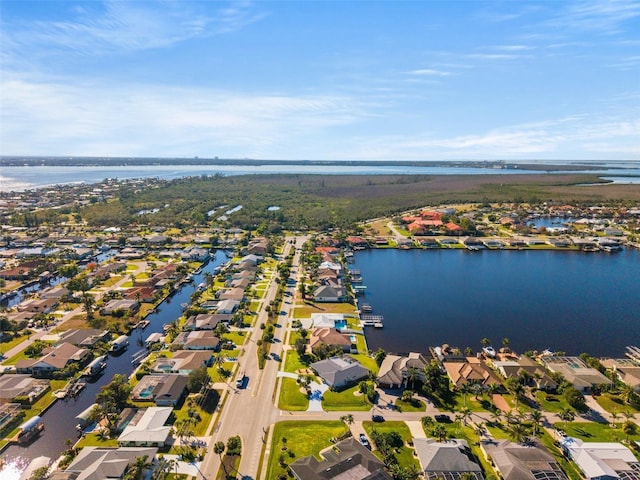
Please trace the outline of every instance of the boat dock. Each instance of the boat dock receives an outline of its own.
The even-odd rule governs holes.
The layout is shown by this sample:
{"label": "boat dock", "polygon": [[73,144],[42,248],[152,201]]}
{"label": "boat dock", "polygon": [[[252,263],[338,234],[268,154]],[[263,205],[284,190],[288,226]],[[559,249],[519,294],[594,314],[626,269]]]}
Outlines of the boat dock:
{"label": "boat dock", "polygon": [[640,348],[636,346],[627,346],[626,349],[625,355],[635,362],[640,363]]}
{"label": "boat dock", "polygon": [[360,321],[362,326],[372,326],[375,328],[383,328],[383,323],[384,317],[380,315],[360,315]]}
{"label": "boat dock", "polygon": [[358,295],[364,295],[366,291],[367,287],[363,285],[355,285],[351,288],[353,288],[355,294]]}

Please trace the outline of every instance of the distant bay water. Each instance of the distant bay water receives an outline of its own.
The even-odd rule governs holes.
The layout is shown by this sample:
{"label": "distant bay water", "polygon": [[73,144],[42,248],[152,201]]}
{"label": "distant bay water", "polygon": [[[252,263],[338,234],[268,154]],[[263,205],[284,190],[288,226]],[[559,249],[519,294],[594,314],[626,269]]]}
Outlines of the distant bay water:
{"label": "distant bay water", "polygon": [[478,352],[483,338],[489,338],[497,349],[507,337],[512,347],[519,352],[548,349],[575,354],[586,352],[598,356],[624,357],[625,345],[640,345],[640,251],[631,249],[615,254],[544,251],[492,251],[470,252],[463,250],[411,250],[382,249],[357,252],[353,268],[360,269],[367,292],[362,301],[372,305],[374,314],[384,315],[384,329],[367,328],[367,340],[370,349],[382,348],[391,352],[428,351],[429,347],[445,343],[463,349],[468,346]]}
{"label": "distant bay water", "polygon": [[[367,164],[360,166],[356,165],[290,164],[284,162],[280,164],[256,165],[190,165],[94,166],[0,166],[0,191],[19,191],[61,184],[88,183],[96,183],[108,178],[113,179],[151,178],[171,179],[192,176],[208,175],[291,174],[335,174],[368,175],[419,174],[426,175],[443,175],[522,174],[545,173],[539,170],[515,169],[501,169],[457,166],[453,167],[437,166],[416,166],[394,165],[389,162],[378,165]],[[588,168],[570,173],[593,173],[608,177],[617,183],[640,183],[640,162],[605,162],[592,165],[601,169],[593,170]],[[554,162],[544,162],[549,165]]]}

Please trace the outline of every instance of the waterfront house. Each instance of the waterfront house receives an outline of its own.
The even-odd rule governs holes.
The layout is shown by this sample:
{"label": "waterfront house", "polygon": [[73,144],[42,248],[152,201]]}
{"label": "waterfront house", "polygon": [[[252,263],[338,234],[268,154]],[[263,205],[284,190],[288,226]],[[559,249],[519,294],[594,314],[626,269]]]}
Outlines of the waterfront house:
{"label": "waterfront house", "polygon": [[142,446],[163,447],[166,445],[172,427],[166,424],[173,411],[172,407],[151,407],[138,410],[118,438],[118,445],[125,447],[137,447]]}
{"label": "waterfront house", "polygon": [[236,263],[240,265],[244,264],[249,265],[255,267],[264,261],[264,257],[258,255],[252,254],[248,254],[241,258],[241,259]]}
{"label": "waterfront house", "polygon": [[537,442],[531,442],[525,445],[511,442],[507,440],[491,440],[481,441],[481,448],[486,458],[489,459],[504,480],[537,480],[541,479],[568,480],[567,476],[560,468],[556,460],[543,445]]}
{"label": "waterfront house", "polygon": [[123,314],[128,311],[132,313],[136,313],[140,307],[140,301],[133,299],[115,299],[110,301],[100,309],[101,314],[106,315],[112,315]]}
{"label": "waterfront house", "polygon": [[487,366],[485,362],[475,357],[468,357],[463,363],[457,362],[444,361],[443,365],[451,382],[455,387],[459,387],[465,384],[478,384],[487,387],[491,385],[501,386],[501,382],[492,370]]}
{"label": "waterfront house", "polygon": [[352,343],[349,335],[340,333],[337,329],[329,327],[324,327],[320,328],[315,328],[311,333],[308,347],[310,351],[314,352],[323,347],[334,348],[341,348],[345,353],[351,351]]}
{"label": "waterfront house", "polygon": [[345,322],[345,318],[344,314],[332,313],[312,313],[310,317],[311,325],[315,328],[334,328],[338,325],[342,325],[343,322]]}
{"label": "waterfront house", "polygon": [[153,374],[143,376],[131,393],[131,398],[135,401],[153,401],[158,406],[169,406],[174,407],[182,401],[187,392],[187,386],[188,378],[186,375],[174,374]]}
{"label": "waterfront house", "polygon": [[321,285],[314,291],[313,296],[315,302],[333,302],[333,303],[346,301],[347,296],[346,289],[343,287],[334,287],[326,285]]}
{"label": "waterfront house", "polygon": [[188,318],[183,326],[183,330],[215,330],[219,323],[228,324],[232,321],[233,316],[230,314],[196,314],[198,315],[193,315]]}
{"label": "waterfront house", "polygon": [[62,370],[73,363],[82,364],[90,358],[90,351],[65,342],[52,348],[47,348],[43,350],[43,356],[39,359],[20,359],[16,364],[16,369],[17,373],[24,373],[31,374],[37,377],[43,377],[50,376],[53,372]]}
{"label": "waterfront house", "polygon": [[59,303],[59,299],[55,298],[37,298],[35,299],[31,299],[24,301],[17,305],[18,312],[26,312],[35,314],[42,313],[50,313],[57,307]]}
{"label": "waterfront house", "polygon": [[596,369],[587,366],[579,357],[567,356],[547,356],[540,359],[550,371],[562,374],[565,379],[577,389],[583,392],[588,392],[595,388],[603,385],[612,386],[612,381]]}
{"label": "waterfront house", "polygon": [[529,357],[522,355],[517,361],[511,360],[500,361],[492,360],[491,363],[496,370],[506,379],[513,377],[519,377],[523,375],[528,376],[535,385],[537,389],[550,391],[557,389],[557,384],[542,366]]}
{"label": "waterfront house", "polygon": [[468,479],[469,480],[485,480],[481,468],[474,460],[468,443],[464,440],[454,439],[450,439],[444,442],[439,442],[434,439],[424,438],[414,438],[413,443],[420,465],[421,469],[426,480],[437,480],[441,479],[456,480]]}
{"label": "waterfront house", "polygon": [[239,307],[241,302],[237,300],[233,299],[224,299],[226,300],[219,301],[216,305],[216,314],[233,314],[237,311]]}
{"label": "waterfront house", "polygon": [[139,287],[134,287],[123,291],[123,298],[127,300],[135,300],[140,302],[151,303],[155,300],[156,292],[156,288],[150,287],[141,286]]}
{"label": "waterfront house", "polygon": [[335,388],[342,388],[354,384],[359,381],[368,377],[370,372],[357,361],[348,355],[337,357],[333,357],[313,363],[310,366],[323,380],[329,386]]}
{"label": "waterfront house", "polygon": [[634,480],[640,478],[640,463],[631,450],[619,442],[585,442],[581,439],[566,437],[560,441],[563,450],[568,457],[575,462],[586,480],[613,480],[617,479]]}
{"label": "waterfront house", "polygon": [[317,460],[316,456],[311,455],[298,459],[290,464],[289,468],[295,479],[302,480],[391,480],[391,476],[384,470],[384,463],[376,457],[365,447],[354,438],[348,438],[320,452],[321,461]]}
{"label": "waterfront house", "polygon": [[102,447],[83,447],[73,461],[63,472],[72,475],[63,477],[55,475],[60,472],[54,472],[53,478],[63,478],[77,480],[114,480],[124,478],[127,469],[136,462],[137,458],[144,458],[149,462],[153,461],[157,452],[157,448],[131,447],[112,448]]}
{"label": "waterfront house", "polygon": [[173,347],[188,350],[209,350],[216,351],[220,349],[220,339],[211,330],[198,330],[194,331],[180,332],[171,344]]}
{"label": "waterfront house", "polygon": [[640,366],[629,358],[622,358],[618,359],[605,359],[601,360],[601,364],[606,368],[614,372],[619,380],[633,388],[636,392],[640,392]]}
{"label": "waterfront house", "polygon": [[16,374],[12,375],[4,375],[0,376],[0,404],[5,403],[15,402],[17,397],[21,397],[27,400],[29,404],[33,403],[49,390],[50,386],[48,381],[37,379],[25,374]]}
{"label": "waterfront house", "polygon": [[61,333],[57,343],[63,343],[65,342],[70,343],[78,347],[89,348],[93,347],[97,342],[108,342],[111,335],[109,330],[93,329],[72,329]]}
{"label": "waterfront house", "polygon": [[219,292],[217,296],[220,300],[234,300],[240,302],[246,299],[245,298],[244,288],[229,288],[231,289],[226,289]]}
{"label": "waterfront house", "polygon": [[192,371],[204,366],[209,367],[213,364],[214,356],[212,352],[207,350],[179,350],[174,352],[173,357],[159,357],[151,367],[151,372],[162,373],[173,373],[188,374]]}
{"label": "waterfront house", "polygon": [[52,287],[44,290],[39,294],[41,299],[47,299],[51,298],[55,299],[60,300],[70,294],[70,291],[66,287],[60,286]]}
{"label": "waterfront house", "polygon": [[410,370],[416,373],[416,381],[424,381],[424,369],[430,362],[420,353],[412,352],[407,356],[387,355],[381,364],[376,383],[382,388],[388,388],[392,389],[402,387],[409,379]]}

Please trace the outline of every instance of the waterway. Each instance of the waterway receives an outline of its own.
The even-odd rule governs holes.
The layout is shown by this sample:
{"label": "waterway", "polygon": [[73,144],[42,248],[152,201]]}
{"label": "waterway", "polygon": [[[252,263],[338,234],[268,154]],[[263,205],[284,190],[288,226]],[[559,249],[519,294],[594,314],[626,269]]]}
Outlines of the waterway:
{"label": "waterway", "polygon": [[172,322],[182,315],[182,309],[181,304],[189,301],[198,284],[203,281],[205,272],[212,273],[215,268],[228,260],[222,251],[218,251],[216,255],[202,270],[199,274],[195,275],[193,283],[187,284],[178,292],[161,303],[158,310],[145,318],[151,322],[146,328],[140,332],[134,330],[131,335],[129,348],[120,356],[109,355],[106,367],[102,375],[92,383],[88,383],[86,388],[75,399],[59,400],[43,415],[45,430],[38,439],[26,447],[15,445],[11,446],[2,453],[2,458],[9,462],[19,460],[25,461],[42,455],[55,459],[66,447],[65,443],[68,438],[74,442],[78,439],[76,416],[92,404],[101,387],[109,382],[115,374],[123,374],[129,376],[135,368],[132,362],[132,356],[143,348],[136,343],[140,338],[144,339],[154,332],[162,332],[163,325]]}
{"label": "waterway", "polygon": [[[107,178],[126,179],[151,177],[165,179],[171,179],[189,176],[214,175],[293,174],[337,174],[360,175],[408,175],[413,174],[430,175],[535,174],[545,173],[538,170],[481,168],[474,166],[418,166],[396,165],[387,163],[379,165],[308,165],[294,164],[244,165],[180,165],[178,161],[175,165],[121,166],[3,166],[0,170],[0,191],[19,191],[59,184],[97,183]],[[621,162],[604,162],[585,162],[585,169],[570,173],[592,173],[605,176],[615,183],[640,183],[640,162],[635,161]],[[555,164],[550,161],[544,164]],[[561,166],[572,162],[564,162]]]}
{"label": "waterway", "polygon": [[354,268],[360,270],[367,289],[361,301],[372,305],[374,314],[384,316],[384,329],[365,328],[369,349],[381,348],[390,352],[427,351],[429,347],[446,343],[463,349],[468,346],[476,351],[481,348],[481,340],[486,337],[497,347],[501,346],[503,338],[508,338],[512,348],[518,352],[549,349],[575,354],[586,352],[598,356],[624,356],[625,345],[640,344],[640,251],[629,249],[615,254],[544,251],[489,251],[469,252],[465,250],[410,250],[383,249],[356,252]]}

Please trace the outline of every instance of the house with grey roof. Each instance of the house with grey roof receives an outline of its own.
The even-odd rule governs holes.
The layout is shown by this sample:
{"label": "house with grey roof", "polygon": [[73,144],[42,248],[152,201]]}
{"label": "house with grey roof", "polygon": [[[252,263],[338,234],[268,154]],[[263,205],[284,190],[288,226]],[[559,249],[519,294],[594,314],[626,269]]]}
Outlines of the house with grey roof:
{"label": "house with grey roof", "polygon": [[134,464],[137,457],[146,458],[148,462],[153,461],[157,452],[157,448],[145,447],[123,447],[117,448],[95,447],[83,447],[71,464],[64,471],[75,475],[67,477],[76,480],[104,480],[119,479],[123,478],[126,471],[129,466]]}
{"label": "house with grey roof", "polygon": [[469,445],[465,440],[453,439],[443,442],[439,442],[435,439],[423,438],[413,438],[414,448],[418,456],[422,472],[426,480],[437,480],[441,479],[454,480],[484,480],[482,469],[473,458]]}
{"label": "house with grey roof", "polygon": [[343,302],[347,297],[347,293],[345,287],[334,287],[326,285],[321,285],[314,291],[313,296],[315,302]]}
{"label": "house with grey roof", "polygon": [[525,444],[513,443],[507,440],[492,440],[481,441],[481,448],[484,454],[491,462],[504,480],[568,480],[567,476],[561,469],[555,459],[544,446],[536,442]]}
{"label": "house with grey roof", "polygon": [[163,373],[172,373],[189,374],[190,372],[203,366],[210,367],[213,363],[214,356],[212,352],[208,350],[177,350],[172,357],[158,357],[151,369],[152,372]]}
{"label": "house with grey roof", "polygon": [[345,355],[346,356],[333,357],[313,363],[310,366],[323,380],[329,387],[340,388],[357,382],[360,380],[367,378],[370,372],[352,357]]}
{"label": "house with grey roof", "polygon": [[588,392],[595,387],[602,385],[612,386],[612,381],[596,369],[588,366],[581,358],[572,356],[550,356],[548,357],[542,357],[541,360],[550,371],[562,374],[563,377],[577,389],[583,392]]}
{"label": "house with grey roof", "polygon": [[416,373],[416,380],[424,381],[424,368],[429,365],[429,361],[421,354],[416,352],[412,352],[407,356],[387,355],[381,364],[376,383],[383,388],[399,388],[409,379],[409,372],[412,368]]}
{"label": "house with grey roof", "polygon": [[391,476],[384,470],[384,464],[354,438],[348,438],[320,452],[322,460],[318,461],[314,454],[299,459],[289,465],[291,471],[297,480],[391,480]]}
{"label": "house with grey roof", "polygon": [[27,374],[15,374],[13,375],[4,375],[0,376],[0,403],[6,403],[13,402],[16,397],[25,397],[29,399],[29,403],[32,403],[50,389],[49,381],[36,379]]}
{"label": "house with grey roof", "polygon": [[174,407],[182,401],[187,391],[188,378],[186,375],[174,374],[150,374],[142,377],[131,393],[131,398],[135,401],[153,401],[158,406],[170,406]]}

